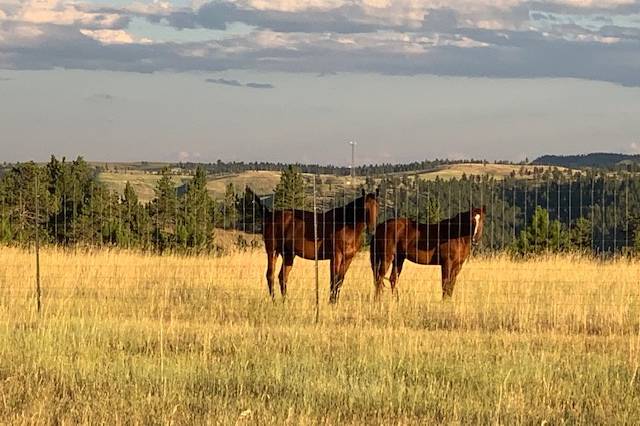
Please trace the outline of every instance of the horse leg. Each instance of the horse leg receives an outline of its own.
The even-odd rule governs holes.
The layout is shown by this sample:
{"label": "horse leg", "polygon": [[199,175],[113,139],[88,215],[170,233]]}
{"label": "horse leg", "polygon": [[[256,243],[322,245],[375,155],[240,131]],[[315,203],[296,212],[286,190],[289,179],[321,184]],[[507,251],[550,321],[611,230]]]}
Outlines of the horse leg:
{"label": "horse leg", "polygon": [[275,299],[274,286],[274,272],[277,259],[278,255],[275,251],[267,251],[267,267],[266,276],[269,294],[273,301]]}
{"label": "horse leg", "polygon": [[446,260],[441,264],[442,278],[442,282],[443,300],[450,299],[452,296],[457,276],[460,270],[460,266],[450,261]]}
{"label": "horse leg", "polygon": [[343,257],[341,253],[335,253],[330,265],[331,271],[330,297],[329,301],[332,305],[336,303],[338,298],[337,283],[340,278],[340,273],[342,266],[342,257]]}
{"label": "horse leg", "polygon": [[279,281],[281,294],[283,298],[286,298],[288,276],[292,268],[295,255],[291,253],[283,254],[283,261],[279,275]]}
{"label": "horse leg", "polygon": [[399,298],[398,293],[396,289],[396,286],[403,268],[403,264],[406,258],[402,255],[397,254],[393,262],[393,266],[390,278],[390,282],[392,294],[395,295],[397,301]]}
{"label": "horse leg", "polygon": [[383,290],[384,286],[384,282],[385,276],[394,257],[394,250],[383,247],[381,252],[378,252],[374,260],[375,262],[374,268],[375,282],[375,299],[379,300]]}
{"label": "horse leg", "polygon": [[372,271],[373,276],[373,280],[375,291],[375,299],[378,300],[382,289],[381,275],[379,273],[381,255],[377,249],[376,244],[376,240],[375,236],[371,239],[370,250],[370,263]]}
{"label": "horse leg", "polygon": [[341,266],[338,270],[338,273],[336,277],[334,289],[335,295],[335,302],[337,302],[339,297],[340,291],[347,271],[351,263],[354,256],[349,257],[345,257],[341,264]]}

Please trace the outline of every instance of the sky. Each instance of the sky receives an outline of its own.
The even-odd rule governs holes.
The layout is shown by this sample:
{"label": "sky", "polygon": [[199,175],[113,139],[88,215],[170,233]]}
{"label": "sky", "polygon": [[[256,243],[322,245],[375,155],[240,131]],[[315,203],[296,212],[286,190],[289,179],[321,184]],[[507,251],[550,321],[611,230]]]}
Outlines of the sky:
{"label": "sky", "polygon": [[640,1],[630,0],[216,0],[143,1],[135,0],[0,0],[0,161],[46,160],[50,154],[101,161],[197,161],[236,160],[347,164],[350,157],[349,140],[357,141],[357,163],[403,162],[435,158],[532,159],[541,154],[572,154],[598,151],[640,153]]}

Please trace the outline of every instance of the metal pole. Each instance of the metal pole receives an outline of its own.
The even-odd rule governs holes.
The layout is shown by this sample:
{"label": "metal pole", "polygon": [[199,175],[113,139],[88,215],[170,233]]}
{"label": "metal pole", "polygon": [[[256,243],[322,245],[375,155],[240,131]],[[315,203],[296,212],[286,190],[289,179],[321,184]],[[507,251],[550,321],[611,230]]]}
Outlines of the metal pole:
{"label": "metal pole", "polygon": [[40,252],[39,229],[39,184],[38,171],[36,168],[35,183],[35,237],[36,271],[36,296],[37,312],[40,313],[41,311],[41,293],[40,270]]}
{"label": "metal pole", "polygon": [[349,143],[351,146],[351,166],[350,175],[351,185],[355,185],[355,146],[358,144],[354,141],[350,141]]}
{"label": "metal pole", "polygon": [[317,324],[319,321],[320,310],[319,293],[319,275],[318,252],[318,228],[317,219],[318,213],[317,213],[316,190],[316,177],[314,174],[313,181],[313,206],[314,228],[314,250],[315,272],[315,285],[316,307],[315,323]]}

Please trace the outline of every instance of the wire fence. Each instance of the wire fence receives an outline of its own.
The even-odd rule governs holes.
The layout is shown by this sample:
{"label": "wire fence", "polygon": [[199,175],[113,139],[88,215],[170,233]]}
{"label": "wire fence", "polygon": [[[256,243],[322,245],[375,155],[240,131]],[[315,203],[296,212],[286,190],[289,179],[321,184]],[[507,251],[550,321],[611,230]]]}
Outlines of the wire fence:
{"label": "wire fence", "polygon": [[[5,264],[0,276],[0,299],[33,298],[40,312],[43,300],[59,298],[119,298],[145,297],[143,292],[155,288],[145,277],[156,283],[165,280],[184,287],[182,295],[207,294],[220,298],[264,298],[265,280],[273,296],[276,281],[284,294],[295,257],[313,261],[313,267],[302,266],[303,273],[293,273],[292,280],[312,283],[316,322],[320,319],[321,295],[328,281],[333,302],[337,300],[343,282],[356,279],[375,282],[368,252],[377,253],[379,244],[399,244],[385,275],[401,272],[403,260],[441,266],[443,294],[447,296],[445,276],[443,244],[462,238],[471,250],[471,268],[462,267],[461,280],[487,295],[498,291],[502,297],[535,299],[550,294],[544,287],[552,285],[556,293],[568,285],[570,298],[556,303],[580,305],[585,298],[612,305],[625,298],[632,304],[639,303],[637,260],[640,251],[640,176],[631,172],[579,172],[528,166],[501,178],[482,174],[429,180],[418,174],[395,174],[359,177],[347,182],[328,175],[285,173],[275,190],[260,193],[247,184],[227,184],[224,193],[209,194],[206,175],[196,173],[192,179],[178,185],[168,173],[158,178],[153,199],[142,201],[129,183],[120,192],[108,191],[80,168],[58,169],[50,165],[18,168],[2,178],[0,189],[0,240],[6,245],[34,247],[32,259],[26,264]],[[76,256],[41,257],[41,246],[75,253],[100,249],[123,250],[107,259]],[[601,274],[590,285],[588,275],[572,276],[571,268],[610,264],[606,277]],[[153,275],[153,260],[142,260],[143,267],[122,262],[126,253],[162,259],[162,276]],[[225,278],[237,276],[247,284],[235,290],[216,288],[215,273]],[[539,257],[557,254],[576,257],[576,265],[538,262]],[[605,280],[616,285],[615,298],[604,297],[594,289]],[[416,283],[436,276],[415,269],[403,280]],[[498,260],[484,262],[480,259],[507,259],[511,261],[509,279],[499,279],[504,265]],[[24,279],[33,275],[33,288],[16,287],[13,283]],[[107,285],[111,281],[121,282],[124,276],[136,283],[133,287]],[[265,253],[281,258],[282,266],[276,272]],[[411,226],[386,228],[388,222],[414,224],[416,232],[410,236]],[[625,261],[631,269],[617,275],[612,267]],[[384,232],[383,238],[373,238],[376,227]],[[435,292],[416,288],[410,294]],[[387,232],[406,233],[388,239]],[[476,209],[481,212],[479,223],[474,220]],[[289,295],[291,301],[310,297]],[[319,261],[329,260],[329,272]],[[580,258],[600,262],[586,265]],[[55,285],[75,279],[76,284]],[[97,287],[90,282],[107,283]]]}

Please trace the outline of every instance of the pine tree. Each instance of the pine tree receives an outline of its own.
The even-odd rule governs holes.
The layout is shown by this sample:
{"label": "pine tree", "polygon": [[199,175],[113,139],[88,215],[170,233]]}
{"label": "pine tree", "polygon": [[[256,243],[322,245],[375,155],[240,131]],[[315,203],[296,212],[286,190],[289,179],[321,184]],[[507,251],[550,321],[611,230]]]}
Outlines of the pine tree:
{"label": "pine tree", "polygon": [[141,225],[140,217],[142,210],[139,204],[138,197],[132,185],[127,180],[120,205],[121,228],[119,233],[118,244],[130,248],[134,246],[139,246],[139,244],[141,233],[140,225]]}
{"label": "pine tree", "polygon": [[175,248],[176,243],[177,225],[177,198],[176,189],[172,180],[169,169],[165,167],[162,171],[155,190],[156,196],[151,205],[151,218],[153,222],[153,242],[156,248],[161,251],[168,249]]}
{"label": "pine tree", "polygon": [[9,213],[10,211],[7,199],[8,196],[5,181],[4,179],[0,179],[0,243],[8,243],[12,240],[11,223],[9,219]]}
{"label": "pine tree", "polygon": [[274,207],[277,209],[300,209],[304,208],[304,182],[302,176],[297,167],[290,165],[283,171],[280,181],[276,187],[274,198]]}
{"label": "pine tree", "polygon": [[[46,224],[50,215],[54,213],[56,205],[48,189],[49,184],[48,177],[44,170],[31,162],[20,164],[12,168],[10,172],[3,177],[3,203],[5,207],[5,219],[9,225],[8,233],[13,240],[23,244],[27,244],[34,240],[36,226],[38,227],[41,240],[45,241],[49,239]],[[38,216],[36,216],[36,197],[38,205]]]}
{"label": "pine tree", "polygon": [[526,228],[522,230],[516,244],[516,251],[522,255],[540,254],[546,252],[552,252],[561,251],[567,249],[570,244],[569,235],[565,230],[561,222],[557,220],[550,221],[548,211],[540,206],[537,206],[531,219],[531,223]]}
{"label": "pine tree", "polygon": [[235,189],[233,183],[229,183],[226,188],[223,204],[224,225],[223,225],[225,229],[235,229],[237,225],[238,217],[238,206]]}
{"label": "pine tree", "polygon": [[426,204],[426,215],[425,219],[426,223],[438,223],[443,219],[440,204],[437,198],[429,198]]}
{"label": "pine tree", "polygon": [[571,248],[575,250],[584,251],[591,250],[592,243],[591,239],[591,235],[592,225],[591,221],[583,217],[579,217],[576,221],[574,226],[571,228],[570,233]]}
{"label": "pine tree", "polygon": [[187,190],[181,201],[184,214],[184,228],[180,234],[180,238],[187,238],[181,242],[188,247],[193,248],[197,251],[201,251],[211,247],[213,242],[213,231],[212,202],[206,189],[207,178],[205,169],[199,166],[196,169],[194,177],[187,185]]}

